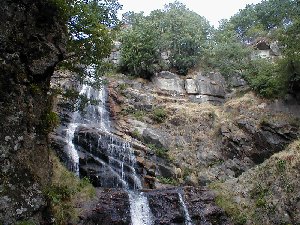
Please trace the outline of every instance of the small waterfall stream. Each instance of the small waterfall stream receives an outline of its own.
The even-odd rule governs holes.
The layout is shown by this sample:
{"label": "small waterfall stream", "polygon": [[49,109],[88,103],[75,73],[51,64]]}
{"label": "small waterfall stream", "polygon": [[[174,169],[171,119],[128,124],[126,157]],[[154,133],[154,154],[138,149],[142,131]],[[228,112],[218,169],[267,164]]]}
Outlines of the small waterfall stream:
{"label": "small waterfall stream", "polygon": [[104,86],[101,90],[96,90],[90,86],[84,84],[81,89],[80,94],[85,95],[89,99],[95,100],[99,104],[89,104],[84,108],[83,113],[78,111],[73,113],[72,117],[72,121],[69,125],[66,131],[66,137],[68,145],[69,154],[73,162],[72,170],[79,175],[79,158],[78,153],[73,143],[74,136],[76,129],[80,126],[92,127],[100,130],[105,135],[99,135],[98,144],[98,149],[107,149],[107,158],[103,159],[91,153],[87,153],[96,161],[99,166],[98,170],[103,174],[110,174],[103,178],[99,182],[99,187],[118,188],[122,188],[126,190],[129,196],[132,225],[152,225],[150,210],[147,197],[143,193],[138,190],[142,188],[141,181],[137,175],[134,167],[136,163],[135,155],[129,143],[123,141],[115,138],[115,136],[111,134],[111,126],[108,112],[106,109],[107,92]]}
{"label": "small waterfall stream", "polygon": [[178,195],[180,203],[183,208],[184,211],[185,225],[193,225],[191,221],[192,221],[190,216],[186,205],[183,199],[183,197],[181,193],[179,192],[178,191]]}

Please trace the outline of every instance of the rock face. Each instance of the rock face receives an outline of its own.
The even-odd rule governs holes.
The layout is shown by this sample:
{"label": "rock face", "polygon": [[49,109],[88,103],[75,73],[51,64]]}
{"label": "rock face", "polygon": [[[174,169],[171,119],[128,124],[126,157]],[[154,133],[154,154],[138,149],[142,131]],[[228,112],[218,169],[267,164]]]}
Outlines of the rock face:
{"label": "rock face", "polygon": [[[188,215],[189,214],[192,224],[199,225],[205,224],[206,225],[228,225],[232,224],[225,215],[224,211],[215,205],[213,193],[205,189],[200,189],[189,187],[184,188],[176,188],[166,189],[148,190],[143,193],[147,196],[149,203],[153,225],[182,225],[186,224]],[[129,200],[128,195],[124,190],[116,190],[106,189],[97,191],[97,200],[95,200],[91,203],[87,203],[82,207],[84,211],[82,215],[79,224],[88,224],[93,225],[99,224],[100,220],[102,224],[123,225],[131,225]]]}
{"label": "rock face", "polygon": [[85,224],[93,225],[97,225],[101,220],[101,224],[122,225],[127,225],[131,224],[130,207],[128,195],[123,189],[118,190],[114,190],[108,189],[102,190],[98,189],[96,195],[95,200],[91,202],[87,202],[83,208],[80,220],[77,225],[87,225]]}
{"label": "rock face", "polygon": [[[224,211],[215,205],[214,201],[214,197],[213,193],[205,189],[199,189],[187,187],[183,189],[173,189],[157,190],[146,193],[148,197],[151,210],[154,222],[155,225],[181,225],[186,224],[189,216],[191,220],[191,223],[196,225],[207,224],[216,224],[220,225],[231,224],[231,223],[225,215]],[[190,215],[185,215],[188,213]]]}
{"label": "rock face", "polygon": [[[299,126],[282,121],[280,122],[262,121],[258,130],[256,123],[252,120],[242,119],[237,121],[238,127],[229,127],[225,125],[221,127],[221,133],[223,137],[222,144],[223,142],[223,150],[226,157],[233,158],[242,158],[246,157],[250,158],[253,162],[257,164],[261,163],[275,153],[283,150],[285,146],[300,136],[299,131]],[[241,135],[236,135],[237,132]]]}
{"label": "rock face", "polygon": [[225,96],[225,91],[226,83],[224,77],[220,73],[214,72],[208,73],[204,75],[199,74],[194,78],[190,78],[184,79],[173,73],[167,71],[163,71],[157,74],[151,79],[155,87],[162,91],[166,94],[175,95],[187,95],[189,100],[193,102],[199,103],[210,102],[214,104],[220,104],[224,102]]}
{"label": "rock face", "polygon": [[2,1],[0,11],[0,34],[0,124],[2,131],[0,135],[0,217],[0,224],[15,224],[15,220],[25,220],[29,217],[36,221],[40,219],[42,210],[46,204],[41,189],[48,184],[51,172],[51,166],[48,158],[47,133],[47,113],[50,109],[50,103],[48,94],[49,88],[49,82],[55,66],[63,57],[65,50],[65,30],[58,19],[58,10],[46,1],[40,0],[28,0],[24,1]]}
{"label": "rock face", "polygon": [[152,81],[156,86],[158,88],[164,91],[169,91],[174,93],[175,94],[183,94],[184,92],[184,81],[177,76],[177,75],[167,71],[163,71],[153,76]]}
{"label": "rock face", "polygon": [[[205,102],[211,102],[222,103],[224,102],[225,94],[225,81],[221,74],[217,73],[210,73],[205,76],[199,75],[198,75],[194,81],[194,85],[185,87],[192,87],[192,92],[194,93],[191,93],[191,89],[189,93],[188,94],[194,94],[189,98],[194,102],[202,103]],[[193,83],[190,81],[186,82],[189,83]]]}

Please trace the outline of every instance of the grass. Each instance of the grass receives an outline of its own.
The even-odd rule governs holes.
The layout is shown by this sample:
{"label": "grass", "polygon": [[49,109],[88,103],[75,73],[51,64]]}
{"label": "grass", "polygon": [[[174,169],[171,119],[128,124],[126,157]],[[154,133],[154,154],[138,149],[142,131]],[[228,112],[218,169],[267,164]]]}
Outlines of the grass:
{"label": "grass", "polygon": [[215,201],[218,206],[224,209],[226,213],[230,216],[232,220],[235,225],[242,225],[246,224],[248,217],[249,216],[245,214],[240,210],[240,206],[237,203],[232,200],[232,196],[225,192],[223,192],[221,183],[212,183],[211,185],[210,183],[210,188],[216,191],[217,191],[217,195]]}
{"label": "grass", "polygon": [[161,108],[154,108],[152,112],[151,118],[156,122],[159,123],[161,123],[165,121],[167,117],[167,111],[166,113],[165,109]]}
{"label": "grass", "polygon": [[156,155],[157,156],[161,158],[167,159],[167,160],[171,161],[171,157],[170,159],[168,152],[168,149],[162,148],[164,147],[159,147],[153,144],[147,144],[147,147],[154,151]]}
{"label": "grass", "polygon": [[42,116],[40,124],[41,130],[43,132],[48,134],[50,132],[56,127],[59,125],[60,121],[60,119],[57,113],[52,111],[49,112]]}
{"label": "grass", "polygon": [[164,184],[168,184],[176,186],[180,183],[176,180],[177,179],[166,177],[158,176],[157,179],[158,179],[160,183]]}
{"label": "grass", "polygon": [[140,130],[135,129],[132,133],[132,136],[137,139],[140,140],[142,140],[142,134],[138,131]]}
{"label": "grass", "polygon": [[[287,224],[296,219],[297,215],[293,211],[292,206],[298,202],[297,197],[297,192],[299,189],[299,179],[297,179],[299,172],[300,146],[300,140],[298,139],[292,143],[284,150],[271,156],[270,158],[260,165],[244,173],[237,179],[231,182],[219,183],[210,184],[210,188],[216,192],[216,203],[225,210],[235,224],[243,224],[246,220],[246,224],[257,225],[264,221],[264,224],[280,224],[279,221],[285,221],[283,224]],[[285,213],[291,211],[290,220],[286,221]]]}
{"label": "grass", "polygon": [[49,202],[52,213],[55,219],[57,225],[61,225],[66,224],[70,222],[76,223],[78,216],[78,212],[75,206],[82,202],[87,201],[95,196],[95,190],[94,188],[87,178],[81,179],[81,180],[77,177],[73,173],[68,171],[59,161],[57,157],[52,152],[51,158],[53,165],[53,175],[51,185],[44,190],[44,193]]}

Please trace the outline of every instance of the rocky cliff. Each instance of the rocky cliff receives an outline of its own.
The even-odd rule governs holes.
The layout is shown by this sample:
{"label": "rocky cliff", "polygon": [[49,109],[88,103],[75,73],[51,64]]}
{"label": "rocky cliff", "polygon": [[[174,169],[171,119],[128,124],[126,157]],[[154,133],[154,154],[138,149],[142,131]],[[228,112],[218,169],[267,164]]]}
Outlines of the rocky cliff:
{"label": "rocky cliff", "polygon": [[52,119],[49,88],[50,78],[57,63],[62,60],[65,52],[65,29],[58,19],[58,10],[47,1],[39,0],[23,0],[9,1],[1,1],[0,14],[1,21],[0,28],[0,119],[1,128],[0,137],[1,142],[0,149],[0,224],[14,224],[16,220],[20,221],[30,219],[34,221],[39,221],[46,204],[42,191],[49,184],[51,173],[51,164],[49,160],[47,133]]}
{"label": "rocky cliff", "polygon": [[[154,76],[151,82],[141,79],[129,79],[119,74],[110,79],[110,103],[116,126],[116,134],[128,139],[133,139],[148,152],[139,161],[145,172],[145,177],[149,180],[156,180],[154,186],[179,185],[206,186],[215,189],[219,195],[217,203],[223,206],[236,224],[259,224],[258,221],[264,221],[264,224],[280,224],[280,220],[290,224],[296,224],[300,222],[297,214],[299,207],[297,196],[299,185],[296,165],[299,160],[295,145],[292,152],[286,152],[286,147],[291,143],[298,140],[300,136],[299,105],[281,101],[282,107],[275,107],[279,100],[268,100],[260,98],[250,91],[245,82],[241,78],[236,77],[230,81],[226,81],[217,73],[207,73],[195,72],[184,78],[169,72],[162,72]],[[156,170],[151,171],[152,161],[156,161]],[[271,211],[279,213],[277,217],[272,217]],[[254,201],[260,201],[260,195],[264,195],[261,204]],[[287,193],[285,189],[292,186]],[[287,196],[291,197],[288,203]],[[253,214],[257,214],[254,220]],[[246,208],[238,205],[243,204]],[[258,177],[263,177],[263,181]]]}

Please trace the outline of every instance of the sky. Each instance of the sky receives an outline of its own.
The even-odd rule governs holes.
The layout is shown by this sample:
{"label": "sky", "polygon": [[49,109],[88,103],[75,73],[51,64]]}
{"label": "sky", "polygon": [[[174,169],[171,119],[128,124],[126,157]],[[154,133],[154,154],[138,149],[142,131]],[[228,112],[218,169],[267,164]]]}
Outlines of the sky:
{"label": "sky", "polygon": [[[257,4],[263,0],[178,0],[187,6],[191,10],[206,18],[212,26],[218,27],[218,22],[222,19],[228,19],[232,16],[240,10],[238,9],[242,9],[248,4]],[[120,15],[128,11],[132,11],[137,12],[144,11],[145,15],[147,15],[152,11],[156,9],[162,9],[165,5],[176,0],[119,0],[119,3],[123,5],[123,9],[121,10]]]}

